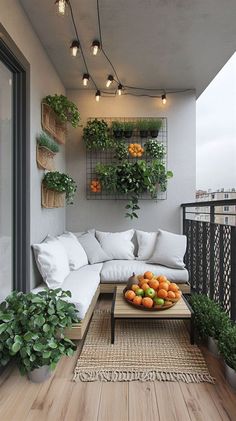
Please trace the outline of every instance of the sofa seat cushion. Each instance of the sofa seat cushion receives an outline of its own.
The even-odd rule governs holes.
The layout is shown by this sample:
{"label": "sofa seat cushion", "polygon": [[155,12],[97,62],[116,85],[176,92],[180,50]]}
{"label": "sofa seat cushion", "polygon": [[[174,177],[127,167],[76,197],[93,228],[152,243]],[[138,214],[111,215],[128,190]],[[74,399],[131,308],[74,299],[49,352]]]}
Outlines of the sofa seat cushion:
{"label": "sofa seat cushion", "polygon": [[[89,307],[95,293],[100,283],[100,272],[103,264],[95,264],[93,265],[87,265],[83,267],[78,270],[70,272],[70,273],[66,278],[60,288],[71,291],[72,296],[70,299],[68,296],[68,301],[74,303],[79,313],[78,315],[80,319],[83,319]],[[41,284],[41,285],[33,289],[32,292],[37,293],[43,290],[46,286],[45,284]]]}
{"label": "sofa seat cushion", "polygon": [[164,266],[147,263],[145,261],[131,260],[112,260],[104,263],[101,272],[101,283],[122,283],[127,282],[129,277],[133,274],[133,272],[137,275],[142,274],[146,271],[150,271],[157,275],[165,275],[170,281],[178,283],[184,283],[188,281],[188,271],[185,269],[176,269],[168,268]]}

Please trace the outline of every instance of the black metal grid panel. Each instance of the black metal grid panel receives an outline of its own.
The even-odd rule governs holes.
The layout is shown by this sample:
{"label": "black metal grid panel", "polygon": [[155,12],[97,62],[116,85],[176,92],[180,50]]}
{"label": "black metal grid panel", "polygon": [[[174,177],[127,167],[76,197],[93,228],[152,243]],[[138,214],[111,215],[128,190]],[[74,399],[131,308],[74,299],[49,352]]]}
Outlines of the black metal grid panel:
{"label": "black metal grid panel", "polygon": [[[105,151],[86,151],[86,196],[88,200],[127,200],[127,195],[112,194],[103,190],[101,193],[93,193],[90,189],[90,185],[92,180],[97,178],[95,168],[98,163],[106,164],[113,163],[117,162],[114,155],[114,151],[110,150]],[[156,117],[162,120],[162,126],[160,130],[158,135],[157,140],[164,145],[166,152],[165,165],[167,169],[167,137],[168,133],[167,122],[167,118],[163,117]],[[120,118],[116,117],[108,118],[102,117],[104,118],[96,118],[99,120],[104,120],[110,127],[112,121],[132,122],[136,123],[140,119],[144,120],[157,119],[152,117],[142,118]],[[141,138],[137,130],[134,130],[133,135],[130,139],[123,139],[127,142],[127,146],[131,143],[138,143],[144,146],[145,142],[151,137],[145,138]],[[153,199],[149,193],[143,193],[140,197],[141,200],[152,200],[156,201],[161,200],[165,200],[167,197],[167,192],[162,192],[158,191],[157,198]],[[129,157],[128,159],[133,162],[139,159],[150,161],[150,158],[147,157],[145,152],[141,158],[135,158]],[[92,121],[92,118],[87,119]]]}

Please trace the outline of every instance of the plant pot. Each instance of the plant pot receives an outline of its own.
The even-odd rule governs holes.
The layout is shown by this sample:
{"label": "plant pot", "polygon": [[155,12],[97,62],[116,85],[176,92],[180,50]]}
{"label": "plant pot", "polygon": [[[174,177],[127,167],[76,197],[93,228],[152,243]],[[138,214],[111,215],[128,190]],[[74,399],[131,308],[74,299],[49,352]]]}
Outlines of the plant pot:
{"label": "plant pot", "polygon": [[152,138],[156,138],[158,136],[159,132],[159,130],[150,130],[150,134]]}
{"label": "plant pot", "polygon": [[35,369],[28,373],[28,377],[31,382],[36,383],[41,383],[49,379],[52,373],[49,367],[49,366],[46,366],[46,365],[39,368]]}
{"label": "plant pot", "polygon": [[121,139],[123,136],[123,130],[113,130],[113,134],[116,140],[117,139]]}
{"label": "plant pot", "polygon": [[46,147],[38,146],[37,144],[37,162],[38,168],[45,170],[45,169],[49,171],[54,171],[55,167],[54,162],[54,157],[56,154],[47,148]]}
{"label": "plant pot", "polygon": [[64,207],[65,205],[65,193],[61,193],[56,191],[47,189],[42,182],[42,207],[50,209],[53,208],[57,208]]}
{"label": "plant pot", "polygon": [[226,379],[227,381],[234,390],[236,390],[236,371],[232,368],[225,362],[224,361],[225,369],[225,373]]}
{"label": "plant pot", "polygon": [[140,130],[139,133],[141,138],[145,138],[148,137],[148,130]]}
{"label": "plant pot", "polygon": [[61,122],[59,118],[48,104],[44,103],[42,103],[42,128],[50,135],[59,143],[61,144],[65,144],[66,140],[66,123],[62,122]]}
{"label": "plant pot", "polygon": [[133,133],[133,132],[131,129],[130,131],[126,130],[128,131],[124,131],[124,137],[127,138],[131,138]]}
{"label": "plant pot", "polygon": [[218,348],[218,340],[217,340],[212,337],[208,337],[207,343],[208,349],[215,357],[219,358],[220,356]]}

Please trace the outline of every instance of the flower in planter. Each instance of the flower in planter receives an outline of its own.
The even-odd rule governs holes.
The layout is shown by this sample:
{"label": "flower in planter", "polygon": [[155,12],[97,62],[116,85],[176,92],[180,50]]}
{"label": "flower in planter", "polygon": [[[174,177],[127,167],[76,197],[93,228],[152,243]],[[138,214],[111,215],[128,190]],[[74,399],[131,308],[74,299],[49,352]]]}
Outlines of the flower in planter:
{"label": "flower in planter", "polygon": [[161,160],[164,159],[166,153],[165,151],[165,147],[162,143],[158,141],[153,139],[148,139],[144,145],[145,151],[148,157],[152,159],[157,159]]}

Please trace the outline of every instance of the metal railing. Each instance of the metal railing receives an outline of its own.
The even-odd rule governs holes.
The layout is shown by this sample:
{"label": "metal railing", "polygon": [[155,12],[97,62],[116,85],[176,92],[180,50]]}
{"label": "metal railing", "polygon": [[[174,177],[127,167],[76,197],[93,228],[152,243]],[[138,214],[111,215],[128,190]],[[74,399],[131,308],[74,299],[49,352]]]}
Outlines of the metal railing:
{"label": "metal railing", "polygon": [[[193,291],[207,295],[220,304],[233,320],[236,320],[236,226],[222,223],[217,223],[216,219],[218,215],[225,215],[227,214],[215,209],[218,207],[231,206],[236,206],[236,199],[220,200],[186,203],[181,205],[183,212],[183,232],[187,237],[187,249],[185,257],[186,266],[189,272],[191,286]],[[209,221],[196,220],[202,214],[209,215]],[[234,213],[226,213],[232,215],[236,216]],[[204,208],[203,214],[200,208]],[[205,209],[209,207],[209,211]]]}

